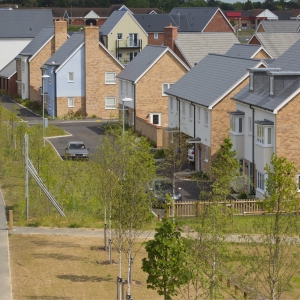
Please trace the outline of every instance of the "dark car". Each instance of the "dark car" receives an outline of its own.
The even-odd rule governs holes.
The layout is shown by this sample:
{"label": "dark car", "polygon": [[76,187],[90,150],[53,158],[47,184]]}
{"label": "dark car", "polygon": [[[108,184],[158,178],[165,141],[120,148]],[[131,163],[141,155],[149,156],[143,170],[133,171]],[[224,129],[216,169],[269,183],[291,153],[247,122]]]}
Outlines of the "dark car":
{"label": "dark car", "polygon": [[89,148],[86,147],[83,142],[77,141],[72,141],[68,143],[65,149],[65,157],[66,159],[79,160],[88,160],[89,158]]}
{"label": "dark car", "polygon": [[[181,188],[175,188],[175,190],[173,190],[173,184],[171,179],[167,178],[160,178],[158,179],[154,179],[149,185],[149,190],[153,195],[154,199],[153,204],[155,206],[159,206],[163,205],[166,201],[166,195],[169,195],[173,200],[173,197],[175,201],[180,201],[182,200],[182,196],[180,193]],[[173,195],[173,191],[174,193],[174,198]]]}

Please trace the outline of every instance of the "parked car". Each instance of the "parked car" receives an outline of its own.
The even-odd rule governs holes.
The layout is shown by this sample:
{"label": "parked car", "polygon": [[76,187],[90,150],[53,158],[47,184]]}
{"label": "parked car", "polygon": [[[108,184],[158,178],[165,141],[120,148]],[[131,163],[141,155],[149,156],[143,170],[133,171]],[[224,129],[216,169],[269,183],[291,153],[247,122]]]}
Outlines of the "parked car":
{"label": "parked car", "polygon": [[194,162],[194,146],[192,146],[192,147],[188,149],[188,161],[190,162]]}
{"label": "parked car", "polygon": [[68,143],[65,149],[65,157],[66,159],[79,160],[88,160],[89,158],[89,148],[87,148],[83,142],[79,141],[72,141]]}
{"label": "parked car", "polygon": [[[154,199],[153,204],[153,206],[160,206],[166,202],[166,195],[169,195],[173,200],[173,183],[171,179],[167,178],[157,178],[152,181],[149,185],[149,190],[152,194]],[[174,199],[176,201],[180,201],[182,200],[182,196],[180,193],[181,188],[179,187],[180,188],[175,188]]]}

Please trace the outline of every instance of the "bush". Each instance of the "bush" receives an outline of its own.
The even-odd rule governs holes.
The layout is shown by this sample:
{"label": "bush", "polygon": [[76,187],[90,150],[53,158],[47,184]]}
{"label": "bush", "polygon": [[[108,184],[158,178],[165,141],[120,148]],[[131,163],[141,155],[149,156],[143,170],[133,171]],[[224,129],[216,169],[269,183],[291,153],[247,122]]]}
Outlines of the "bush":
{"label": "bush", "polygon": [[242,191],[238,196],[238,199],[248,199],[249,197],[247,192],[246,191]]}
{"label": "bush", "polygon": [[209,180],[209,178],[208,174],[201,170],[201,171],[198,172],[192,175],[193,178],[196,179],[205,180]]}

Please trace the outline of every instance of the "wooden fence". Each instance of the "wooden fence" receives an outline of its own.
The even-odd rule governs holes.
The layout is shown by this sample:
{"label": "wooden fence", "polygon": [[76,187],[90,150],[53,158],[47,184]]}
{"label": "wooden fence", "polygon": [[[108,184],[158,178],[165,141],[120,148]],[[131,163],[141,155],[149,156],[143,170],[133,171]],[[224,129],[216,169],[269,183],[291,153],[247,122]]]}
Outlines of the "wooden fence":
{"label": "wooden fence", "polygon": [[[240,199],[238,200],[232,199],[224,202],[219,202],[218,204],[223,206],[230,210],[233,215],[264,214],[265,212],[261,207],[262,200],[256,199]],[[175,202],[174,209],[174,213],[179,217],[193,217],[200,216],[201,213],[209,208],[210,202],[206,201],[202,201],[198,200],[199,201],[187,201]],[[173,216],[173,210],[170,206],[169,211],[169,216]]]}

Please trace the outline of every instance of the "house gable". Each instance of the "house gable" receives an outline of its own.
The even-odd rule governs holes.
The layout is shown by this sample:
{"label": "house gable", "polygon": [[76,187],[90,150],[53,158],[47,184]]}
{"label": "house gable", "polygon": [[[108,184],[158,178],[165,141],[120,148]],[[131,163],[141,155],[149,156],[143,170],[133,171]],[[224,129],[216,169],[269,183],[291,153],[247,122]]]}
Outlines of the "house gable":
{"label": "house gable", "polygon": [[221,11],[222,10],[217,10],[216,12],[210,20],[202,31],[203,32],[235,32],[234,28],[232,27],[230,23],[226,18]]}
{"label": "house gable", "polygon": [[261,18],[271,20],[278,20],[278,16],[271,12],[271,11],[267,9],[265,10],[261,13],[256,16],[256,18]]}
{"label": "house gable", "polygon": [[85,18],[92,19],[96,19],[100,18],[100,16],[96,14],[92,9],[88,14],[83,17]]}

